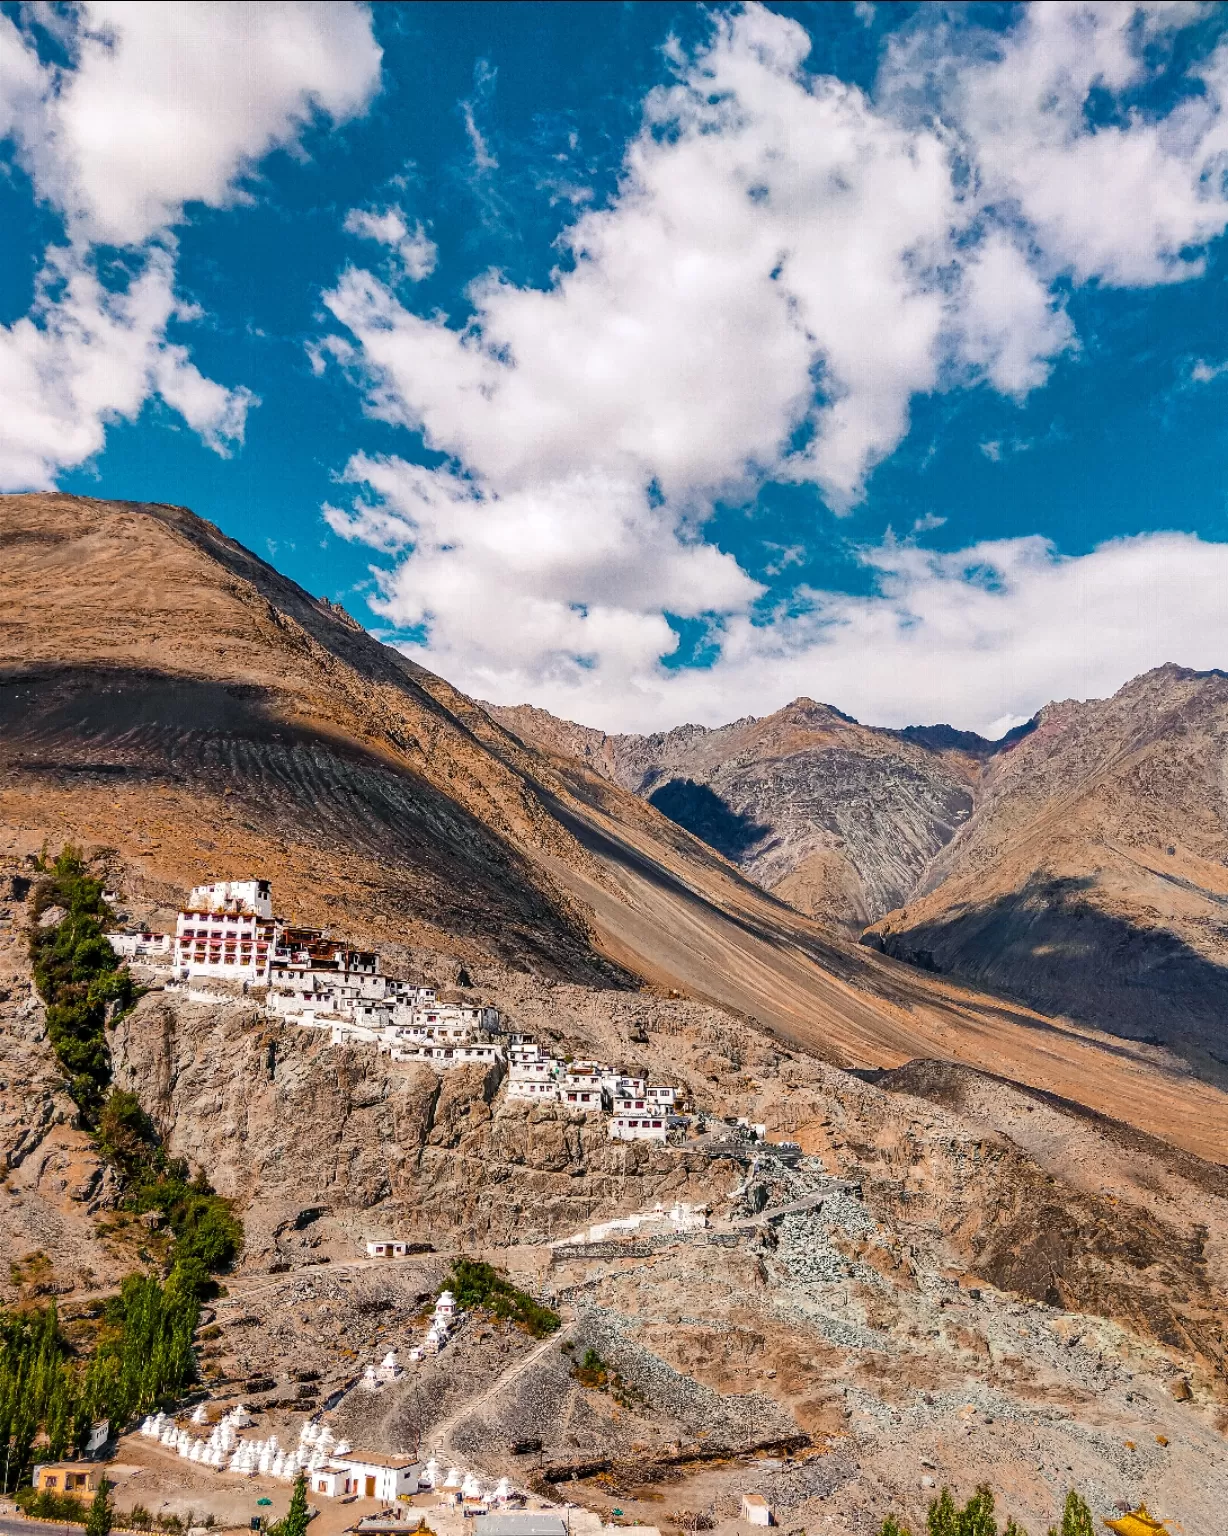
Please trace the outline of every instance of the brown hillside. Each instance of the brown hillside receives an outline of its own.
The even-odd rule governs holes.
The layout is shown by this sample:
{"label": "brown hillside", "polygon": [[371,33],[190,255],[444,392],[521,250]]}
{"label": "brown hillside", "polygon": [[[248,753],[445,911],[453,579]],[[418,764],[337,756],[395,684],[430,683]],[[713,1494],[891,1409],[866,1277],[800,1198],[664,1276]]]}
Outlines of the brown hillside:
{"label": "brown hillside", "polygon": [[1228,1098],[1148,1046],[1131,1046],[959,987],[853,945],[750,884],[727,861],[618,785],[574,761],[525,747],[477,706],[184,510],[38,494],[0,499],[0,669],[0,839],[15,852],[68,838],[115,847],[146,892],[172,897],[203,874],[269,873],[286,912],[380,942],[491,960],[547,978],[672,989],[730,1008],[836,1063],[892,1067],[918,1055],[966,1061],[1165,1134],[1179,1145],[1218,1160],[1228,1139]]}
{"label": "brown hillside", "polygon": [[932,865],[919,895],[876,927],[889,951],[901,954],[927,953],[939,967],[1013,994],[1044,1010],[1059,1009],[1133,1039],[1150,1040],[1177,1049],[1210,1079],[1228,1083],[1228,812],[1224,776],[1228,753],[1228,675],[1165,666],[1136,679],[1108,700],[1054,704],[1041,712],[1035,731],[988,764],[973,818]]}
{"label": "brown hillside", "polygon": [[585,766],[643,797],[738,864],[748,876],[801,911],[856,931],[909,899],[928,866],[973,811],[973,787],[991,745],[965,732],[895,732],[867,727],[828,706],[801,697],[771,716],[744,719],[713,730],[690,724],[652,735],[609,735],[556,718],[533,706],[485,707],[523,741],[578,758]]}

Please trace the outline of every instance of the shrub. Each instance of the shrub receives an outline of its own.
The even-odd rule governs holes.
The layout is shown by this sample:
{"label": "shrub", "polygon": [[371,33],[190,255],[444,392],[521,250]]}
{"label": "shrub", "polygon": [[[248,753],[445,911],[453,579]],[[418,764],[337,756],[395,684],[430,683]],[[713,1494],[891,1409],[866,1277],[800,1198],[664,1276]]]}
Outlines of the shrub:
{"label": "shrub", "polygon": [[512,1321],[535,1337],[542,1338],[556,1331],[562,1323],[559,1315],[516,1288],[491,1265],[461,1257],[455,1261],[446,1286],[454,1291],[458,1306],[465,1309],[482,1307],[497,1317]]}

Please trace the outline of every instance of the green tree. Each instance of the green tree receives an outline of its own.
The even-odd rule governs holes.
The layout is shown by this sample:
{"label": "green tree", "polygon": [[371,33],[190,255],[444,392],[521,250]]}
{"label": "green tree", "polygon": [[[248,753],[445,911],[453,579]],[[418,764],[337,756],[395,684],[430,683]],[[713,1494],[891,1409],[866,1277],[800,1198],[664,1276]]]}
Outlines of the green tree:
{"label": "green tree", "polygon": [[994,1516],[995,1497],[988,1485],[980,1485],[960,1513],[958,1526],[959,1536],[997,1536],[997,1526]]}
{"label": "green tree", "polygon": [[927,1518],[927,1526],[928,1536],[961,1536],[959,1514],[949,1488],[944,1486],[938,1497],[930,1503]]}
{"label": "green tree", "polygon": [[113,1509],[110,1500],[111,1483],[103,1476],[88,1511],[85,1524],[86,1536],[110,1536],[113,1520]]}
{"label": "green tree", "polygon": [[1086,1503],[1077,1492],[1072,1490],[1067,1493],[1060,1532],[1054,1527],[1050,1527],[1050,1536],[1094,1536],[1094,1527],[1091,1513]]}
{"label": "green tree", "polygon": [[306,1536],[310,1516],[307,1505],[305,1476],[301,1471],[296,1478],[289,1507],[286,1516],[271,1527],[268,1536]]}
{"label": "green tree", "polygon": [[879,1536],[912,1536],[910,1529],[905,1525],[900,1524],[893,1515],[889,1515],[884,1521],[880,1529]]}

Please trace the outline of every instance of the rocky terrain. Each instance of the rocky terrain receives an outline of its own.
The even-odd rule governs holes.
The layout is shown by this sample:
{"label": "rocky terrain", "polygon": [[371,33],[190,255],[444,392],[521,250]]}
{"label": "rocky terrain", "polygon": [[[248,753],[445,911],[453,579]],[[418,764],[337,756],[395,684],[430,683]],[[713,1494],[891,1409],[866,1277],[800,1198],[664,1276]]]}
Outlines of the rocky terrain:
{"label": "rocky terrain", "polygon": [[1193,672],[1170,665],[1138,678],[1107,700],[1052,705],[1041,711],[1034,731],[987,766],[974,817],[935,861],[909,902],[873,929],[890,952],[929,955],[937,966],[1137,1039],[1154,1039],[1174,1047],[1213,1082],[1228,1083],[1228,1036],[1224,1024],[1228,977],[1228,800],[1224,797],[1228,741],[1228,674]]}
{"label": "rocky terrain", "polygon": [[[569,1491],[596,1510],[624,1509],[656,1523],[687,1507],[729,1513],[743,1489],[762,1488],[790,1528],[834,1520],[838,1529],[872,1532],[889,1508],[917,1517],[939,1480],[963,1491],[992,1476],[1018,1519],[1042,1530],[1067,1485],[1079,1485],[1099,1513],[1141,1498],[1197,1531],[1225,1496],[1228,1172],[1052,1095],[939,1061],[857,1076],[836,1069],[707,1004],[570,984],[537,987],[522,973],[489,971],[480,992],[566,1050],[583,1045],[680,1079],[703,1109],[746,1112],[802,1146],[803,1161],[610,1144],[600,1124],[550,1108],[510,1104],[480,1071],[434,1075],[254,1014],[249,1007],[187,1004],[152,990],[112,1034],[117,1079],[153,1111],[169,1142],[239,1202],[249,1237],[243,1263],[202,1328],[200,1357],[213,1393],[250,1402],[284,1441],[308,1412],[330,1403],[336,1431],[378,1450],[427,1449],[522,1481],[576,1467]],[[492,1260],[563,1313],[565,1331],[540,1343],[495,1320],[472,1317],[446,1352],[373,1395],[354,1385],[366,1365],[421,1339],[429,1300],[457,1252]],[[548,1246],[592,1222],[678,1198],[709,1206],[710,1230],[576,1260]],[[365,1259],[364,1238],[390,1234],[429,1244],[432,1251],[396,1264]],[[65,1305],[91,1282],[68,1254],[58,1267]],[[602,1359],[607,1380],[589,1385],[574,1370],[590,1348]],[[513,1443],[541,1438],[542,1453],[525,1463]]]}
{"label": "rocky terrain", "polygon": [[[766,893],[717,853],[640,798],[576,760],[528,747],[480,708],[184,509],[47,494],[0,497],[0,854],[18,861],[65,841],[119,850],[130,895],[164,920],[184,889],[209,874],[271,877],[281,910],[298,921],[333,926],[392,955],[419,954],[447,980],[488,967],[541,981],[682,994],[748,1018],[836,1064],[888,1068],[917,1056],[950,1056],[1069,1097],[1136,1124],[1160,1113],[1181,1145],[1212,1156],[1228,1141],[1228,1095],[1201,1086],[1188,1061],[1142,1041],[1127,1052],[1106,1037],[969,990],[872,951]],[[975,740],[904,736],[898,751],[956,754],[966,768],[977,760]]]}
{"label": "rocky terrain", "polygon": [[[26,958],[27,886],[41,848],[83,843],[131,920],[165,928],[188,886],[207,875],[271,877],[278,909],[379,949],[386,969],[498,1006],[509,1027],[682,1084],[709,1117],[742,1116],[801,1146],[795,1157],[690,1142],[675,1148],[613,1145],[599,1121],[507,1102],[496,1072],[432,1073],[264,1016],[250,1001],[192,1004],[146,973],[140,1004],[108,1031],[115,1083],[138,1095],[171,1152],[203,1170],[244,1219],[246,1249],[196,1339],[210,1393],[249,1401],[284,1440],[311,1410],[376,1450],[423,1446],[522,1481],[574,1473],[577,1498],[669,1527],[687,1509],[727,1514],[741,1489],[761,1487],[787,1529],[874,1531],[889,1509],[916,1520],[940,1481],[966,1495],[988,1475],[1022,1523],[1043,1531],[1067,1486],[1080,1485],[1099,1516],[1142,1496],[1189,1531],[1212,1528],[1227,1495],[1224,1330],[1228,1292],[1228,1096],[1166,1045],[1122,1038],[982,992],[860,944],[772,895],[607,772],[532,745],[182,510],[38,496],[0,499],[0,698],[0,1123],[9,1174],[0,1192],[0,1301],[56,1295],[67,1315],[163,1255],[164,1237],[125,1213],[59,1082]],[[442,1356],[374,1395],[354,1387],[365,1365],[420,1338],[428,1301],[458,1254],[488,1259],[561,1312],[562,1331],[539,1342],[478,1312]],[[578,1256],[551,1247],[589,1224],[679,1198],[709,1208],[707,1231]],[[1001,773],[1041,728],[995,759],[969,741],[899,739],[891,774],[928,752],[956,785]],[[411,1238],[425,1252],[391,1266],[365,1259],[366,1238]],[[978,809],[946,845],[971,848]],[[512,1448],[526,1438],[543,1441],[535,1467]]]}
{"label": "rocky terrain", "polygon": [[998,745],[945,727],[897,732],[866,727],[831,707],[801,698],[771,716],[741,720],[715,730],[691,725],[648,736],[607,734],[558,720],[536,707],[485,707],[523,741],[582,760],[588,768],[644,798],[744,869],[750,877],[802,911],[857,930],[908,900],[926,868],[972,813],[974,781]]}

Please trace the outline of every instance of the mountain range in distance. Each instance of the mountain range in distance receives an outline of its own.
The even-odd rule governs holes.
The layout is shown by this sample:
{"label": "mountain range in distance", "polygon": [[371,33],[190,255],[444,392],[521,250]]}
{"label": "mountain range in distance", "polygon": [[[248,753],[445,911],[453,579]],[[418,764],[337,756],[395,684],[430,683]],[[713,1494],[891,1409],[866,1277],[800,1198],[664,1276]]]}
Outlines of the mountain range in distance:
{"label": "mountain range in distance", "polygon": [[607,735],[528,707],[486,707],[524,741],[572,758],[646,800],[701,838],[782,901],[915,966],[956,976],[1125,1037],[1173,1049],[1210,1080],[1228,1085],[1228,1042],[1223,1021],[1228,994],[1228,827],[1225,810],[1228,675],[1166,665],[1131,681],[1110,699],[1053,703],[998,742],[942,726],[889,730],[863,726],[837,709],[802,698],[764,718],[747,718],[714,730],[692,725],[653,735]]}

